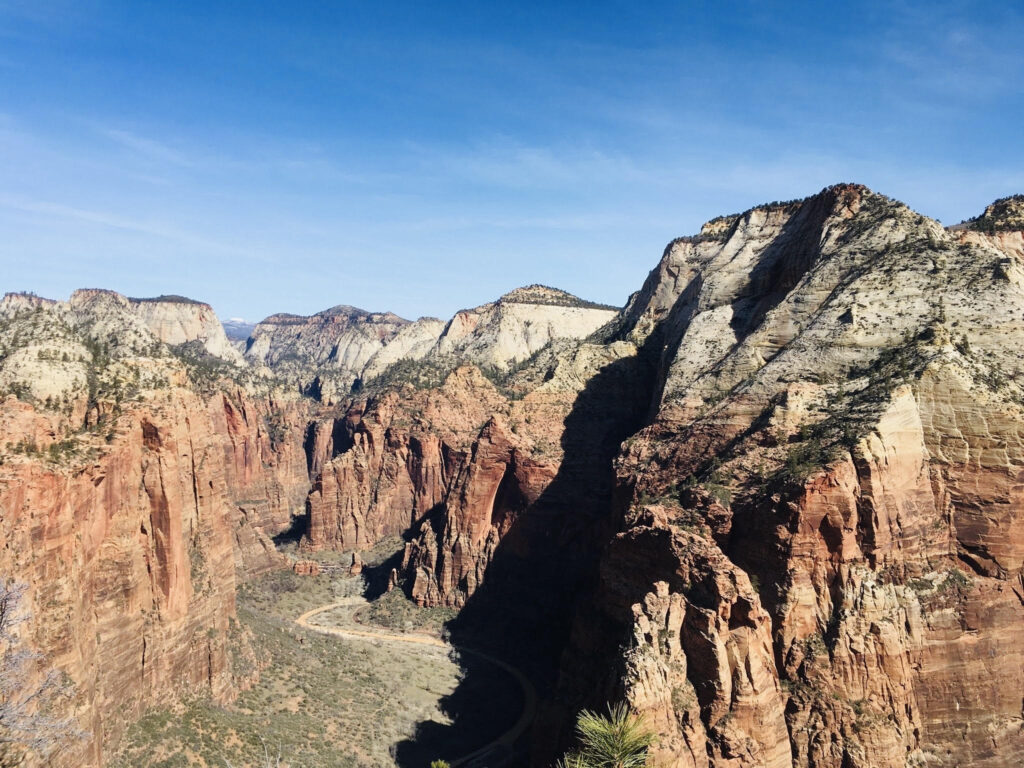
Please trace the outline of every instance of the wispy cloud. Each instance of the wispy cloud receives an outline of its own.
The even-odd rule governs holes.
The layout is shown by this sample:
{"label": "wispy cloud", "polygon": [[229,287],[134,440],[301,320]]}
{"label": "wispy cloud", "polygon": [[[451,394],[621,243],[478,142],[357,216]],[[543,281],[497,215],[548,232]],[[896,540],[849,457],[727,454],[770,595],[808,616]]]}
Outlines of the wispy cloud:
{"label": "wispy cloud", "polygon": [[135,219],[107,212],[58,203],[8,196],[0,196],[0,207],[40,216],[82,222],[106,228],[133,232],[170,241],[193,248],[216,251],[224,254],[243,255],[246,251],[234,245],[230,245],[153,220]]}
{"label": "wispy cloud", "polygon": [[146,160],[183,167],[193,167],[196,163],[184,153],[162,142],[127,130],[99,125],[94,125],[94,129],[101,135],[108,139],[121,148],[130,152]]}

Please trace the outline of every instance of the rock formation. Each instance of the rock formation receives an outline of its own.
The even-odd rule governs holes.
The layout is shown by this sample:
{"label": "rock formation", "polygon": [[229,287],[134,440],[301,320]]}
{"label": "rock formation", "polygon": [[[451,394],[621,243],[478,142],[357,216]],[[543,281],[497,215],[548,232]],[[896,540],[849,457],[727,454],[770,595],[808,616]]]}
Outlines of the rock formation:
{"label": "rock formation", "polygon": [[[867,766],[1015,764],[1024,753],[1020,706],[1022,650],[1008,641],[1021,620],[1018,488],[1022,465],[1018,341],[1024,308],[1017,258],[994,237],[951,231],[859,186],[839,186],[797,203],[758,208],[705,229],[701,237],[675,242],[626,312],[623,333],[636,340],[654,338],[661,351],[661,382],[654,394],[652,423],[627,443],[616,463],[619,487],[628,492],[623,527],[603,557],[599,585],[581,614],[563,665],[562,697],[582,703],[598,691],[618,691],[655,720],[662,737],[656,754],[678,765]],[[594,677],[582,662],[590,652],[623,659],[615,674]]]}
{"label": "rock formation", "polygon": [[385,375],[384,387],[407,381],[416,361],[424,361],[423,369],[434,377],[466,363],[503,370],[524,360],[556,339],[583,339],[614,318],[618,309],[582,300],[560,290],[535,285],[515,290],[486,305],[457,313],[447,324],[434,318],[421,318],[413,323],[390,313],[372,313],[348,306],[338,306],[309,317],[276,314],[257,324],[247,344],[246,358],[256,364],[266,365],[329,402],[343,402],[351,392]]}
{"label": "rock formation", "polygon": [[449,321],[432,351],[438,355],[456,356],[462,360],[503,370],[511,364],[521,362],[556,339],[583,339],[612,320],[619,313],[617,308],[584,301],[563,291],[539,285],[534,285],[511,291],[492,303],[458,313]]}
{"label": "rock formation", "polygon": [[207,353],[235,364],[242,364],[243,358],[227,337],[224,328],[211,307],[207,304],[178,296],[163,296],[155,298],[129,299],[135,314],[140,318],[159,341],[173,346],[194,342],[201,346]]}
{"label": "rock formation", "polygon": [[338,306],[308,317],[284,314],[273,315],[257,324],[248,341],[245,356],[252,363],[265,365],[307,387],[316,379],[321,399],[343,400],[371,366],[377,373],[399,359],[419,359],[429,350],[443,327],[440,320],[425,318],[413,323],[390,313],[372,313],[349,306]]}
{"label": "rock formation", "polygon": [[[552,554],[571,558],[570,549],[542,550],[534,524],[539,519],[548,538],[574,542],[570,530],[585,520],[609,534],[590,594],[579,606],[550,720],[621,696],[650,715],[660,731],[657,757],[678,765],[855,766],[1006,764],[1021,758],[1021,653],[1007,642],[1022,617],[1021,554],[1016,551],[1021,406],[1016,335],[1022,330],[1019,234],[1009,229],[946,229],[863,187],[836,186],[804,201],[767,206],[708,223],[698,237],[677,239],[609,333],[629,354],[580,378],[583,385],[560,399],[561,450],[543,459],[503,425],[504,408],[484,423],[453,481],[443,485],[439,505],[405,553],[406,587],[423,604],[461,605],[494,576],[501,547],[537,567]],[[594,495],[595,519],[579,513],[577,491],[600,484],[602,455],[583,462],[569,449],[612,403],[626,403],[631,388],[640,402],[624,407],[623,430],[639,408],[633,436],[616,446],[615,487]],[[544,386],[532,389],[513,407],[527,415]],[[981,669],[994,670],[1008,686],[990,687]],[[609,399],[616,375],[631,383]]]}
{"label": "rock formation", "polygon": [[363,551],[396,534],[409,542],[386,586],[403,588],[422,606],[496,606],[545,695],[535,740],[536,762],[545,765],[566,745],[576,711],[624,698],[659,731],[654,760],[678,766],[796,768],[1014,765],[1024,759],[1024,647],[1017,631],[1024,616],[1024,447],[1024,208],[1019,197],[997,201],[981,216],[949,229],[859,185],[837,185],[805,200],[771,204],[708,222],[698,235],[676,239],[621,313],[539,285],[518,290],[443,323],[338,307],[310,318],[275,315],[253,330],[242,366],[226,351],[202,306],[175,300],[136,301],[105,291],[78,291],[67,303],[11,294],[0,303],[0,483],[0,568],[30,584],[33,645],[69,676],[73,711],[92,737],[74,758],[93,766],[128,718],[170,691],[197,688],[225,700],[232,695],[224,635],[236,580],[283,564],[271,538],[291,534],[306,548]]}
{"label": "rock formation", "polygon": [[223,702],[235,694],[227,651],[237,578],[281,564],[270,537],[284,530],[303,509],[309,486],[305,432],[311,417],[309,402],[270,387],[211,379],[162,344],[134,312],[130,302],[111,292],[79,291],[68,304],[10,295],[0,303],[0,380],[6,390],[0,410],[0,577],[26,584],[32,620],[23,639],[64,676],[62,707],[77,720],[87,738],[54,757],[54,765],[98,765],[126,725],[149,706],[180,694],[204,691]]}

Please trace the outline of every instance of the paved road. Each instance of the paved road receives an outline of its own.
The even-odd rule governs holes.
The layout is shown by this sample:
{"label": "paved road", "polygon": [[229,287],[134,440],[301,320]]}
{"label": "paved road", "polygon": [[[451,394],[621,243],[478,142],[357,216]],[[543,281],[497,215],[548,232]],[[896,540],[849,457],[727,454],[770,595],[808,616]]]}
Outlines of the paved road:
{"label": "paved road", "polygon": [[523,707],[519,719],[511,728],[495,740],[475,751],[451,762],[453,768],[464,766],[471,768],[474,764],[486,761],[488,765],[494,766],[511,757],[515,742],[528,730],[536,715],[537,698],[535,690],[530,682],[520,671],[503,661],[483,652],[463,646],[452,645],[430,635],[419,633],[403,633],[329,626],[312,623],[311,619],[325,612],[347,607],[354,609],[368,604],[363,597],[349,597],[334,603],[321,606],[306,612],[296,619],[295,623],[305,629],[323,634],[353,639],[373,640],[399,644],[423,645],[445,648],[455,648],[462,653],[473,655],[497,666],[512,676],[521,687],[523,694]]}

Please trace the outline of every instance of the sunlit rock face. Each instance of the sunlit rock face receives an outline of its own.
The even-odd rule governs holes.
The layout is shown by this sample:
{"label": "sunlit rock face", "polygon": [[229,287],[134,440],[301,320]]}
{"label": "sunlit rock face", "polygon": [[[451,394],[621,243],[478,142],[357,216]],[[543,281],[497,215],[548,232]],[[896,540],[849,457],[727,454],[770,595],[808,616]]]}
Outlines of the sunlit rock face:
{"label": "sunlit rock face", "polygon": [[1020,693],[1024,689],[1022,467],[1024,308],[1024,240],[1016,197],[998,201],[978,218],[949,229],[861,186],[840,184],[805,200],[768,205],[708,222],[699,235],[674,241],[621,312],[534,285],[441,322],[338,307],[308,318],[276,315],[256,327],[240,360],[205,305],[169,297],[140,302],[106,291],[79,291],[66,303],[18,294],[0,300],[0,569],[29,585],[29,639],[69,680],[67,707],[88,734],[69,759],[97,767],[128,720],[165,697],[196,690],[229,701],[234,688],[226,652],[237,580],[284,564],[271,539],[288,533],[305,549],[364,550],[400,534],[407,541],[393,578],[419,605],[465,607],[484,594],[527,619],[560,658],[535,737],[537,764],[548,764],[564,745],[576,711],[624,698],[657,729],[656,762],[705,768],[762,767],[1016,766],[1024,757]]}
{"label": "sunlit rock face", "polygon": [[[702,766],[805,766],[1002,765],[1020,759],[1021,616],[1020,450],[1021,233],[1007,225],[948,229],[862,187],[842,184],[803,201],[765,206],[710,222],[697,237],[675,240],[629,305],[588,341],[549,345],[497,386],[463,371],[438,386],[373,399],[349,415],[352,444],[329,463],[310,497],[310,545],[360,548],[393,533],[412,533],[403,561],[406,589],[420,604],[463,606],[486,583],[503,549],[524,563],[559,552],[540,542],[581,542],[569,532],[585,526],[598,559],[592,588],[580,599],[549,721],[569,723],[576,709],[621,697],[648,714],[659,730],[657,756],[674,764]],[[508,354],[500,335],[479,332],[484,308],[454,319],[445,332],[453,340],[466,328],[478,335],[457,354]],[[580,450],[618,433],[610,487],[588,499],[565,493],[601,486],[605,454]],[[614,410],[624,415],[617,429],[587,433]],[[993,669],[1008,686],[988,685]]]}
{"label": "sunlit rock face", "polygon": [[[677,765],[868,766],[1017,764],[1024,753],[1020,704],[1024,648],[1015,637],[1024,615],[1020,593],[1023,523],[1021,511],[1022,327],[1019,232],[952,231],[862,187],[840,185],[802,202],[763,207],[709,224],[701,237],[674,242],[626,311],[625,334],[636,341],[659,333],[662,376],[652,398],[652,422],[623,447],[616,464],[626,523],[602,558],[600,584],[580,615],[563,667],[562,698],[583,703],[597,691],[618,692],[651,716],[661,734],[657,755]],[[581,661],[601,653],[622,662],[611,676]]]}
{"label": "sunlit rock face", "polygon": [[129,299],[135,314],[160,341],[174,346],[195,341],[209,354],[235,364],[242,364],[242,356],[229,340],[219,319],[210,305],[181,297],[174,296],[143,299]]}
{"label": "sunlit rock face", "polygon": [[57,714],[71,715],[84,735],[41,763],[31,755],[26,765],[101,765],[127,724],[149,706],[171,702],[179,695],[204,694],[224,703],[234,696],[236,682],[229,665],[228,647],[245,640],[231,634],[237,579],[282,564],[271,540],[302,513],[309,486],[305,433],[314,416],[309,402],[264,383],[202,378],[201,371],[177,356],[138,315],[132,302],[110,291],[79,291],[66,303],[12,295],[0,302],[0,385],[5,389],[0,409],[0,577],[27,586],[25,607],[31,618],[21,627],[21,642],[40,655],[37,680],[50,668],[61,674],[60,696],[51,703]]}
{"label": "sunlit rock face", "polygon": [[586,302],[565,292],[543,286],[536,285],[517,289],[504,295],[495,302],[459,312],[448,323],[432,351],[439,355],[453,355],[462,360],[503,370],[526,359],[556,339],[583,339],[613,319],[619,311],[615,308]]}
{"label": "sunlit rock face", "polygon": [[403,382],[418,361],[422,368],[444,368],[450,370],[467,363],[503,371],[529,358],[554,340],[585,338],[615,317],[618,309],[588,302],[556,289],[536,285],[517,289],[490,303],[459,312],[446,323],[433,317],[409,321],[390,313],[374,313],[348,306],[338,306],[308,317],[282,314],[274,315],[257,324],[248,341],[245,356],[253,365],[264,365],[316,392],[321,399],[341,403],[354,391],[383,377],[386,387]]}

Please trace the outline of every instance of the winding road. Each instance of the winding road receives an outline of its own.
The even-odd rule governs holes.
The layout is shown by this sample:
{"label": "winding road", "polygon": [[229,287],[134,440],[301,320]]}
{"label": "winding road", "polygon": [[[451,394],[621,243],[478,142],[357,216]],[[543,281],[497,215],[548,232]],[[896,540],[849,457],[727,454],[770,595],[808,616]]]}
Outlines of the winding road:
{"label": "winding road", "polygon": [[436,637],[421,633],[401,633],[331,626],[313,623],[312,619],[321,614],[341,608],[358,608],[369,604],[363,597],[349,597],[336,602],[317,607],[302,614],[294,622],[301,628],[319,633],[343,638],[380,641],[391,643],[433,646],[448,649],[454,648],[461,653],[473,655],[504,670],[516,680],[523,692],[523,707],[519,718],[511,728],[496,739],[471,753],[450,762],[453,768],[472,768],[478,764],[498,765],[503,757],[511,756],[516,741],[528,730],[536,715],[537,696],[533,685],[520,671],[503,661],[481,651],[463,646],[450,644]]}

